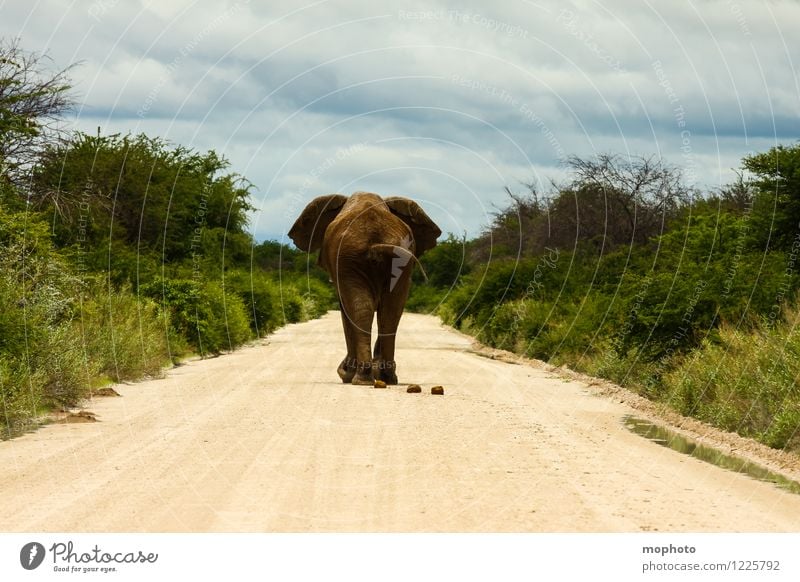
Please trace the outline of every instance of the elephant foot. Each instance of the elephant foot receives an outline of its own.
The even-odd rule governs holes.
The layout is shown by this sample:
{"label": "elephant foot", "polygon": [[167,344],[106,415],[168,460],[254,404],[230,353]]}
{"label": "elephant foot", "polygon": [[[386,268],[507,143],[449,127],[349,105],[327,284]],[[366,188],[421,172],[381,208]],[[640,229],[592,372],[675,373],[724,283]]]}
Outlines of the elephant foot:
{"label": "elephant foot", "polygon": [[372,368],[374,378],[383,381],[388,385],[394,385],[398,384],[398,379],[396,373],[396,362],[392,360],[374,360]]}
{"label": "elephant foot", "polygon": [[354,368],[354,375],[351,380],[351,383],[355,385],[373,385],[372,362],[357,362]]}
{"label": "elephant foot", "polygon": [[343,383],[351,383],[353,379],[356,374],[356,364],[355,360],[349,357],[345,357],[340,364],[337,370],[337,372],[341,379]]}

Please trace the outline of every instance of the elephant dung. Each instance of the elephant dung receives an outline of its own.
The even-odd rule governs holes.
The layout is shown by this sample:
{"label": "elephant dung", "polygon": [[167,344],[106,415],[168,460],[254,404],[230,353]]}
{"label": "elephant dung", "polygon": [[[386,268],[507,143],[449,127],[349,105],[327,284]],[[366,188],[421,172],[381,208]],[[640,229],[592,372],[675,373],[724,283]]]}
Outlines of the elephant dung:
{"label": "elephant dung", "polygon": [[120,397],[121,395],[112,388],[108,387],[104,387],[106,388],[101,388],[96,390],[92,392],[92,396],[101,397]]}
{"label": "elephant dung", "polygon": [[95,413],[89,412],[91,411],[82,410],[76,413],[68,412],[66,416],[63,420],[63,422],[68,423],[80,423],[97,422]]}
{"label": "elephant dung", "polygon": [[444,395],[444,390],[443,386],[438,385],[431,388],[431,394],[436,395]]}
{"label": "elephant dung", "polygon": [[416,384],[413,384],[407,387],[407,393],[421,393],[421,386]]}
{"label": "elephant dung", "polygon": [[386,388],[387,386],[385,382],[381,380],[376,380],[378,379],[374,380],[374,388]]}

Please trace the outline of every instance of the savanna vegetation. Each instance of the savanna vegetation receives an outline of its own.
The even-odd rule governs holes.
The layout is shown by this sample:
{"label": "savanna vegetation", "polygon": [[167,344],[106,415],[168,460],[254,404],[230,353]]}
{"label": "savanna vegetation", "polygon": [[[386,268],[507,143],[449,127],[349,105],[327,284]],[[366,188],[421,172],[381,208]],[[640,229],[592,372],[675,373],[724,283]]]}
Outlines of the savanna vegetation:
{"label": "savanna vegetation", "polygon": [[699,192],[687,186],[680,171],[653,158],[604,155],[591,159],[570,158],[571,180],[542,192],[525,185],[523,194],[509,191],[509,207],[497,211],[491,224],[473,241],[451,237],[421,259],[430,278],[429,285],[417,285],[409,304],[418,310],[438,313],[444,321],[488,344],[617,382],[681,412],[779,448],[800,451],[800,307],[797,302],[800,275],[800,145],[782,146],[746,157],[738,180],[715,192]]}
{"label": "savanna vegetation", "polygon": [[[447,322],[488,344],[615,381],[687,414],[780,448],[800,451],[800,307],[796,301],[800,280],[800,145],[788,145],[745,157],[739,180],[714,192],[699,192],[687,185],[680,171],[655,158],[607,156],[568,159],[571,180],[541,190],[530,184],[509,193],[509,203],[475,239],[450,235],[421,259],[429,278],[413,287],[408,308],[437,313]],[[190,354],[214,355],[270,332],[281,324],[317,316],[335,304],[325,274],[307,266],[307,256],[273,241],[257,243],[247,231],[252,185],[214,151],[202,153],[146,135],[90,135],[63,131],[59,125],[71,105],[69,69],[50,71],[46,58],[0,41],[0,425],[4,431],[20,429],[48,408],[74,405],[103,383],[159,375],[164,366]]]}
{"label": "savanna vegetation", "polygon": [[214,355],[264,335],[280,325],[318,316],[335,303],[324,273],[308,268],[305,254],[270,240],[258,244],[246,230],[252,186],[246,179],[229,171],[228,162],[213,151],[202,153],[144,135],[91,135],[61,131],[59,122],[71,104],[68,70],[48,72],[44,56],[25,52],[14,42],[0,44],[0,432],[16,432],[49,408],[74,406],[101,384],[159,375],[165,366],[191,354]]}

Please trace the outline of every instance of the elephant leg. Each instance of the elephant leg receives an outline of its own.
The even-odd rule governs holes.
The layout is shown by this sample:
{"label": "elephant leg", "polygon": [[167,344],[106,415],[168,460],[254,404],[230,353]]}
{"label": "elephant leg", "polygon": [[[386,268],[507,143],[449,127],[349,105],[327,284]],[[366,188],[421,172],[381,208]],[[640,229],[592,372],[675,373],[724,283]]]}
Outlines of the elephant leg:
{"label": "elephant leg", "polygon": [[394,288],[383,296],[378,309],[378,332],[379,336],[376,342],[373,364],[374,376],[388,384],[398,384],[398,379],[396,373],[396,363],[394,357],[396,333],[408,294],[410,283],[410,277],[404,275],[397,283]]}
{"label": "elephant leg", "polygon": [[343,317],[346,321],[345,326],[349,325],[350,343],[348,350],[348,357],[352,353],[354,360],[354,374],[351,380],[352,384],[363,385],[373,385],[372,368],[372,360],[370,351],[371,337],[371,329],[375,311],[374,302],[366,293],[358,295],[351,292],[349,296],[342,298]]}
{"label": "elephant leg", "polygon": [[340,303],[340,309],[347,350],[347,354],[338,367],[337,372],[344,383],[350,383],[353,379],[356,373],[356,360],[355,347],[352,330],[352,325],[347,316],[341,302]]}

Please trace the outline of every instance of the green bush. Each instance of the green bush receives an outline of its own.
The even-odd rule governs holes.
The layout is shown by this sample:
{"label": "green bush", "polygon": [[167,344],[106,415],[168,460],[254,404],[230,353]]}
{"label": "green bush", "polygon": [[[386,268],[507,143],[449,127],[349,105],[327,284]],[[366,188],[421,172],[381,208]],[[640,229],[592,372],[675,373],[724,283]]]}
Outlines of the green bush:
{"label": "green bush", "polygon": [[27,425],[32,417],[36,416],[45,403],[43,393],[45,382],[44,373],[40,370],[34,370],[24,361],[0,353],[0,436],[16,433]]}
{"label": "green bush", "polygon": [[170,357],[166,329],[159,316],[155,302],[145,297],[135,297],[127,286],[117,290],[111,290],[102,282],[92,282],[84,294],[79,316],[74,324],[79,332],[82,345],[88,355],[87,360],[95,363],[99,374],[116,382],[141,378],[145,376],[159,376],[164,365],[169,363]]}
{"label": "green bush", "polygon": [[215,355],[227,350],[233,350],[251,338],[250,323],[245,303],[238,294],[233,291],[226,292],[220,284],[215,282],[201,282],[184,279],[165,279],[153,283],[141,286],[140,291],[144,296],[152,298],[159,306],[161,314],[166,318],[168,325],[179,338],[185,339],[196,352],[202,355]]}
{"label": "green bush", "polygon": [[72,407],[88,396],[92,381],[97,376],[101,366],[97,358],[98,354],[86,349],[77,330],[69,323],[48,330],[37,347],[37,352],[32,359],[32,366],[43,373],[44,381],[43,388],[44,404],[49,405],[56,404],[60,406]]}
{"label": "green bush", "polygon": [[200,301],[200,286],[196,281],[185,279],[158,279],[152,282],[140,285],[139,294],[143,297],[152,299],[157,306],[159,317],[168,333],[170,353],[175,353],[177,347],[172,343],[176,340],[189,348],[197,349],[197,307]]}
{"label": "green bush", "polygon": [[[459,278],[469,272],[469,265],[466,261],[467,240],[456,238],[451,232],[444,240],[440,240],[436,246],[425,253],[420,260],[428,279],[427,282],[430,286],[441,289],[447,289],[453,286]],[[419,268],[415,268],[413,275],[413,280],[418,283],[422,283],[425,278]]]}
{"label": "green bush", "polygon": [[85,366],[78,339],[70,324],[77,305],[75,292],[80,283],[70,272],[63,259],[52,247],[46,225],[25,212],[8,212],[0,205],[0,358],[2,362],[2,395],[5,419],[24,419],[35,415],[44,407],[51,405],[74,405],[87,393],[86,372],[91,370]]}
{"label": "green bush", "polygon": [[592,357],[614,329],[618,320],[618,305],[614,305],[610,298],[600,293],[588,293],[580,301],[568,299],[557,304],[551,328],[547,333],[541,335],[538,342],[532,342],[541,359],[545,354],[550,354],[549,363],[556,365],[568,364],[579,369],[581,360]]}
{"label": "green bush", "polygon": [[721,327],[718,342],[707,341],[680,365],[664,376],[667,401],[684,414],[696,417],[731,431],[755,438],[773,447],[800,450],[800,332],[796,327],[800,320],[800,311],[795,309],[786,311],[786,321],[774,326],[766,326],[744,332],[729,326]]}
{"label": "green bush", "polygon": [[530,302],[521,300],[501,303],[484,325],[478,329],[476,336],[480,341],[501,349],[512,350],[516,347],[518,338],[520,337],[519,326],[526,307]]}
{"label": "green bush", "polygon": [[212,282],[205,285],[201,295],[201,301],[198,305],[197,312],[198,347],[201,354],[218,354],[223,351],[232,350],[246,342],[251,338],[249,322],[244,302],[238,295],[232,292],[226,292],[221,285]]}
{"label": "green bush", "polygon": [[[5,339],[2,348],[7,376],[25,377],[37,407],[50,405],[73,406],[88,395],[88,390],[103,377],[117,381],[136,379],[146,375],[157,375],[168,360],[163,327],[159,323],[153,302],[137,300],[128,289],[109,291],[105,284],[90,281],[82,292],[83,301],[75,300],[75,307],[59,318],[53,318],[52,306],[60,304],[59,300],[46,302],[32,294],[27,297],[23,319],[19,301],[5,309],[0,327],[6,332],[12,328],[28,337],[26,342],[18,335],[3,333]],[[8,304],[9,295],[0,291],[0,304]],[[17,317],[13,323],[8,320],[12,317]]]}
{"label": "green bush", "polygon": [[336,306],[332,286],[328,283],[324,283],[314,277],[303,278],[289,271],[281,273],[280,277],[275,273],[234,271],[226,277],[226,288],[232,290],[243,300],[249,320],[250,328],[254,336],[263,336],[286,323],[294,323],[318,317]]}
{"label": "green bush", "polygon": [[320,317],[332,309],[338,309],[338,304],[332,287],[329,283],[321,281],[317,279],[312,278],[307,280],[307,290],[302,294],[303,302],[303,319],[305,320]]}
{"label": "green bush", "polygon": [[446,299],[449,291],[447,288],[438,288],[428,284],[415,283],[412,284],[408,299],[405,306],[408,311],[420,313],[435,313]]}
{"label": "green bush", "polygon": [[282,291],[281,301],[282,313],[286,323],[295,323],[303,320],[304,313],[304,307],[303,300],[296,289],[292,287],[284,287]]}
{"label": "green bush", "polygon": [[[749,322],[772,312],[777,297],[791,298],[784,290],[797,289],[799,276],[787,269],[787,256],[782,252],[755,253],[745,250],[747,226],[744,218],[729,214],[697,213],[685,225],[677,226],[657,239],[657,261],[652,263],[649,271],[634,269],[623,274],[620,296],[626,311],[633,314],[622,345],[624,350],[637,348],[645,361],[654,361],[676,353],[685,353],[695,348],[724,321]],[[649,249],[634,249],[634,254],[646,254]],[[782,317],[777,309],[774,318]]]}
{"label": "green bush", "polygon": [[248,318],[251,331],[254,337],[262,337],[275,329],[281,324],[280,317],[280,299],[277,286],[263,274],[255,273],[235,272],[226,277],[226,287],[233,291],[242,299]]}

